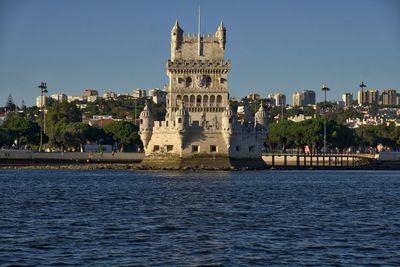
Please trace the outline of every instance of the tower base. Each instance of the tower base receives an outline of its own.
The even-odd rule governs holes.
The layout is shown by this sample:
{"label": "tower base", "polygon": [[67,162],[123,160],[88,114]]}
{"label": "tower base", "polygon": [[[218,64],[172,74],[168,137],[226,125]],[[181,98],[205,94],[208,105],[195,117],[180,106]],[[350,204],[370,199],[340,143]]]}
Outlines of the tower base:
{"label": "tower base", "polygon": [[141,163],[141,168],[146,169],[161,170],[165,169],[176,170],[187,170],[191,169],[208,170],[242,170],[246,169],[253,170],[260,170],[269,168],[267,164],[260,158],[232,158],[227,156],[221,155],[207,156],[199,155],[188,157],[181,157],[173,155],[169,156],[154,156],[146,156]]}

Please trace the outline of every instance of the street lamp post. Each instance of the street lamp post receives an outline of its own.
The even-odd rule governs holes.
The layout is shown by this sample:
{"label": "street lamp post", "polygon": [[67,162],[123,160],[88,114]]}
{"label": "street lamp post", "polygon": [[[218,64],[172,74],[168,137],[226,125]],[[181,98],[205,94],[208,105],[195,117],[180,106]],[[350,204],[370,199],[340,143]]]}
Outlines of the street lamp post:
{"label": "street lamp post", "polygon": [[42,150],[43,142],[43,132],[45,129],[45,123],[44,114],[45,102],[43,98],[43,94],[48,92],[47,89],[47,85],[45,82],[41,82],[41,83],[38,87],[41,91],[40,106],[41,104],[41,115],[42,123],[40,133],[40,143],[39,152],[43,151]]}
{"label": "street lamp post", "polygon": [[[327,150],[326,145],[326,107],[324,109],[324,152],[325,154]],[[324,91],[324,103],[326,106],[327,99],[327,91],[331,90],[324,84],[323,85],[321,89]]]}

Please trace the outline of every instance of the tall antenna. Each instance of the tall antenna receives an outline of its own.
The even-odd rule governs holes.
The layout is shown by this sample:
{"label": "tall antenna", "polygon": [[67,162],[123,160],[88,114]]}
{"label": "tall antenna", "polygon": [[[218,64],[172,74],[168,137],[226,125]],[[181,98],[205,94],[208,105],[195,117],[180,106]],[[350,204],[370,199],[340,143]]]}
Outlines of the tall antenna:
{"label": "tall antenna", "polygon": [[198,11],[198,55],[201,56],[201,9],[199,4]]}

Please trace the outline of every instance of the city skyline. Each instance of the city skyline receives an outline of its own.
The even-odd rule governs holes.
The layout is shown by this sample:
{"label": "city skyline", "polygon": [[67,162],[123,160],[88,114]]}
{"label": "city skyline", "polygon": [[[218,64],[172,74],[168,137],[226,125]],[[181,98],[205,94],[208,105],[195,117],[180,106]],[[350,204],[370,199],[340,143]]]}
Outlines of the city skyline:
{"label": "city skyline", "polygon": [[375,88],[381,92],[385,89],[399,89],[400,79],[400,17],[400,4],[395,1],[338,1],[334,2],[304,1],[300,3],[293,1],[253,1],[249,6],[237,1],[198,1],[183,3],[176,1],[165,3],[160,1],[140,2],[116,1],[62,1],[56,2],[44,0],[40,1],[1,1],[0,7],[0,101],[5,103],[10,93],[18,105],[23,99],[27,105],[33,105],[40,92],[37,87],[42,80],[48,82],[49,94],[62,93],[79,96],[87,87],[101,91],[112,90],[118,93],[126,93],[138,88],[162,88],[168,79],[165,73],[165,63],[168,58],[169,46],[166,42],[174,22],[178,19],[184,31],[193,33],[197,32],[197,9],[200,4],[202,8],[202,31],[214,33],[221,19],[227,27],[227,58],[232,60],[229,89],[232,96],[240,98],[254,92],[266,97],[270,93],[285,93],[289,100],[294,92],[305,90],[315,90],[318,102],[322,100],[321,84],[325,81],[332,90],[328,95],[328,100],[340,100],[343,93],[349,92],[356,96],[360,82],[365,81],[369,88]]}

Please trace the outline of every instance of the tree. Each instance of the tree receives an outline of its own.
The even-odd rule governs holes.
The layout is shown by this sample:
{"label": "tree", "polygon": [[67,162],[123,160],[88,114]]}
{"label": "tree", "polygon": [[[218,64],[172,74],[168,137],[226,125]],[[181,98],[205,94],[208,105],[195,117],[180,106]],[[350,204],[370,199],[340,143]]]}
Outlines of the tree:
{"label": "tree", "polygon": [[287,120],[282,121],[273,123],[270,123],[269,128],[269,133],[267,139],[267,143],[273,150],[278,149],[283,151],[286,149],[284,148],[292,147],[294,143],[293,144],[293,139],[291,135],[292,135],[295,124],[294,122]]}
{"label": "tree", "polygon": [[65,128],[64,135],[64,139],[66,146],[74,148],[78,148],[78,146],[81,153],[83,150],[83,146],[87,141],[87,137],[89,130],[90,126],[87,124],[80,122],[75,122],[70,124]]}
{"label": "tree", "polygon": [[10,93],[7,99],[6,106],[5,106],[8,111],[13,110],[15,110],[15,106],[16,107],[11,94]]}
{"label": "tree", "polygon": [[[67,138],[70,133],[65,133],[68,125],[75,122],[80,122],[82,119],[81,111],[74,104],[66,102],[54,102],[50,107],[46,115],[46,133],[49,138],[50,145],[59,146],[63,146],[63,147],[67,145]],[[67,134],[67,136],[62,136],[62,134]]]}
{"label": "tree", "polygon": [[379,143],[385,146],[394,147],[400,144],[400,128],[395,126],[393,123],[388,125],[383,124],[379,125],[365,125],[356,129],[356,138],[359,144],[364,147],[376,147]]}
{"label": "tree", "polygon": [[327,136],[327,142],[333,147],[341,148],[342,149],[348,148],[355,145],[355,134],[353,130],[342,124],[340,124],[333,120],[331,120],[327,122],[327,133],[329,133]]}
{"label": "tree", "polygon": [[20,148],[21,143],[28,143],[29,141],[34,142],[36,141],[35,137],[39,132],[39,128],[38,124],[28,120],[27,118],[19,116],[18,114],[10,114],[6,120],[3,125],[4,128],[8,129],[11,134],[12,138],[17,142],[16,144],[17,148]]}
{"label": "tree", "polygon": [[11,146],[13,142],[13,139],[11,138],[11,134],[8,129],[1,127],[0,128],[0,147],[7,146]]}
{"label": "tree", "polygon": [[[312,146],[314,148],[322,147],[323,143],[324,122],[323,118],[317,118],[301,121],[303,122],[282,121],[270,124],[269,133],[267,140],[267,144],[273,149],[298,148],[302,148],[306,145]],[[329,146],[341,148],[347,148],[355,144],[355,139],[354,132],[344,125],[336,123],[335,121],[327,121],[327,142]]]}
{"label": "tree", "polygon": [[106,133],[112,135],[114,140],[118,142],[120,145],[120,151],[123,152],[125,151],[125,147],[131,145],[136,144],[136,145],[140,144],[140,138],[138,133],[139,127],[132,123],[133,122],[120,121],[116,121],[104,127],[105,134]]}

